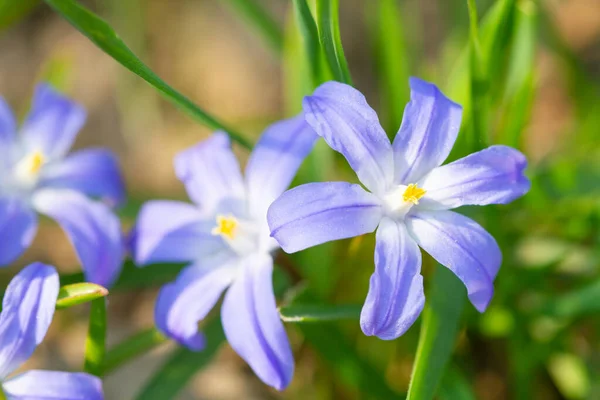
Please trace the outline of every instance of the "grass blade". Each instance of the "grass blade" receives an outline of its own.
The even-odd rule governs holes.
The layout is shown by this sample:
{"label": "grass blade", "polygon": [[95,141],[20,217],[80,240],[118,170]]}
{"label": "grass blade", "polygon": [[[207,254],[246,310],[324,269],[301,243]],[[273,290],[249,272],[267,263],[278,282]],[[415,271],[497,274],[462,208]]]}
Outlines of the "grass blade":
{"label": "grass blade", "polygon": [[287,306],[281,307],[279,311],[282,321],[290,323],[313,323],[326,322],[336,320],[358,320],[360,316],[361,305],[329,305],[294,304]]}
{"label": "grass blade", "polygon": [[317,26],[309,6],[306,0],[293,0],[294,10],[298,27],[300,31],[303,41],[308,63],[311,73],[312,84],[313,88],[319,85],[323,79],[321,71],[321,51]]}
{"label": "grass blade", "polygon": [[163,335],[155,328],[150,328],[131,337],[120,343],[106,353],[102,369],[102,375],[106,375],[114,370],[139,356],[144,354],[167,341],[167,338]]}
{"label": "grass blade", "polygon": [[98,376],[102,376],[102,367],[104,360],[106,349],[107,315],[106,317],[106,298],[100,298],[91,302],[88,333],[85,345],[85,359],[84,370],[89,373]]}
{"label": "grass blade", "polygon": [[342,46],[339,25],[339,0],[317,0],[317,17],[320,42],[323,48],[328,62],[335,79],[342,83],[352,84],[352,82],[348,66]]}
{"label": "grass blade", "polygon": [[429,296],[422,317],[422,324],[418,347],[407,399],[412,400],[431,400],[434,396],[452,352],[459,328],[459,323],[466,297],[465,290],[463,284],[450,270],[445,267],[438,265],[435,272],[432,284],[432,292]]}
{"label": "grass blade", "polygon": [[228,128],[200,108],[189,99],[168,85],[138,58],[125,44],[108,24],[89,10],[83,7],[73,0],[45,0],[47,4],[63,17],[72,25],[106,53],[126,68],[143,79],[156,89],[175,105],[199,122],[212,129],[226,131],[232,140],[249,149],[252,147],[249,141],[239,134]]}
{"label": "grass blade", "polygon": [[261,37],[275,56],[280,57],[283,51],[283,34],[281,29],[265,9],[260,6],[255,0],[221,0],[242,18],[247,24],[251,28]]}

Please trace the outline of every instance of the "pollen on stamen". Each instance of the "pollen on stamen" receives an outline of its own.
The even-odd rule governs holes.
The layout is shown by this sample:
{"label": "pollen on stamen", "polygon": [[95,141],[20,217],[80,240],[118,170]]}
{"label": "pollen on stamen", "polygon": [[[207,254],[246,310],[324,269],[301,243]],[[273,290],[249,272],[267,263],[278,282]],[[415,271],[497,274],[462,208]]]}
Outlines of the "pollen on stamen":
{"label": "pollen on stamen", "polygon": [[27,163],[27,171],[31,174],[37,174],[45,162],[46,160],[42,152],[38,151],[34,152],[28,156]]}
{"label": "pollen on stamen", "polygon": [[419,199],[423,197],[425,195],[426,191],[423,189],[418,187],[417,184],[409,184],[402,196],[404,201],[406,202],[410,202],[414,204],[419,204]]}
{"label": "pollen on stamen", "polygon": [[219,215],[216,218],[217,225],[212,229],[211,233],[216,236],[222,236],[228,239],[234,239],[238,226],[238,222],[236,218],[231,215],[227,216]]}

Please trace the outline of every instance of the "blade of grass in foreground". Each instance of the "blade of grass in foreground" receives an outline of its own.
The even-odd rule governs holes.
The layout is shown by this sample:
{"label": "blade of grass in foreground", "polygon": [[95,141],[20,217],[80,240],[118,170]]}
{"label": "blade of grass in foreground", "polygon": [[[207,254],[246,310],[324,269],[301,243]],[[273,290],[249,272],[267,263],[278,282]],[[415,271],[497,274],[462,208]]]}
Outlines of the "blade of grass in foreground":
{"label": "blade of grass in foreground", "polygon": [[106,349],[107,315],[106,317],[106,298],[99,298],[92,301],[90,310],[88,334],[85,345],[85,359],[84,370],[89,373],[98,376],[102,376],[102,365],[104,360]]}
{"label": "blade of grass in foreground", "polygon": [[361,305],[338,305],[308,304],[292,304],[292,305],[281,307],[279,311],[281,319],[285,322],[290,323],[312,323],[325,322],[337,320],[354,320],[358,321],[360,316]]}
{"label": "blade of grass in foreground", "polygon": [[102,369],[102,375],[105,375],[139,356],[145,354],[160,345],[169,340],[155,328],[151,328],[135,335],[125,340],[117,345],[106,353]]}
{"label": "blade of grass in foreground", "polygon": [[341,42],[339,23],[339,0],[317,0],[317,17],[320,40],[330,67],[336,80],[343,83],[352,84],[350,73]]}
{"label": "blade of grass in foreground", "polygon": [[44,1],[72,25],[106,53],[126,68],[142,78],[161,93],[170,101],[199,122],[212,129],[222,130],[228,133],[232,140],[251,150],[252,145],[242,136],[224,125],[201,109],[189,99],[168,85],[138,58],[125,44],[108,24],[89,10],[83,7],[73,0],[46,0]]}
{"label": "blade of grass in foreground", "polygon": [[422,324],[418,347],[407,399],[412,400],[431,400],[434,396],[452,352],[459,328],[459,323],[466,297],[465,289],[462,283],[450,270],[438,264],[432,284],[432,293],[428,295],[426,304],[422,316]]}

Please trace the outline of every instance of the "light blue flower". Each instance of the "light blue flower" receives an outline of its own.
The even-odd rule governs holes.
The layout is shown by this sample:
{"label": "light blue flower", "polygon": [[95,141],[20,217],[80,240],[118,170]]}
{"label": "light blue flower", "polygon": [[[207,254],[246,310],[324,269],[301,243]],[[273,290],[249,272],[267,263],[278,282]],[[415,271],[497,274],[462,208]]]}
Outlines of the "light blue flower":
{"label": "light blue flower", "polygon": [[59,278],[54,267],[40,263],[35,263],[26,267],[12,279],[4,296],[0,318],[0,380],[2,388],[9,400],[55,399],[68,400],[102,400],[103,396],[101,379],[84,373],[74,373],[55,371],[31,370],[13,377],[8,377],[32,355],[35,349],[42,341],[52,320],[59,290]]}
{"label": "light blue flower", "polygon": [[401,335],[412,325],[423,309],[424,301],[420,246],[440,263],[452,270],[465,283],[470,301],[482,313],[493,296],[493,283],[501,263],[501,251],[492,236],[473,220],[449,210],[465,205],[505,204],[525,194],[531,185],[523,173],[527,163],[525,157],[517,150],[504,146],[493,146],[441,167],[455,143],[461,122],[462,108],[445,97],[436,86],[411,77],[411,101],[406,107],[401,127],[392,145],[381,127],[376,114],[369,106],[361,93],[346,84],[326,82],[302,102],[307,122],[335,150],[343,154],[364,186],[342,182],[311,183],[289,190],[273,203],[268,212],[268,220],[272,235],[286,252],[294,252],[329,241],[366,234],[376,230],[375,271],[371,278],[369,291],[361,313],[361,328],[366,335],[374,335],[384,339],[394,339]]}
{"label": "light blue flower", "polygon": [[272,285],[273,252],[280,248],[270,236],[266,216],[268,207],[289,185],[303,160],[310,151],[317,137],[301,116],[273,124],[265,131],[250,157],[244,179],[225,133],[215,133],[211,138],[179,154],[175,160],[176,174],[185,185],[189,196],[196,205],[172,201],[151,201],[144,205],[140,213],[133,235],[134,258],[138,265],[162,262],[192,262],[176,280],[161,289],[155,309],[155,321],[161,331],[192,350],[201,350],[204,346],[204,337],[198,330],[198,322],[206,316],[227,288],[221,311],[221,318],[225,334],[231,346],[266,384],[281,390],[289,384],[293,375],[294,365],[293,357],[285,331],[277,311]]}
{"label": "light blue flower", "polygon": [[15,118],[5,101],[0,97],[0,267],[11,263],[31,244],[37,229],[37,211],[54,219],[62,226],[74,246],[82,265],[87,280],[108,287],[118,275],[122,264],[123,247],[119,220],[104,203],[93,201],[86,196],[99,197],[113,204],[121,203],[124,199],[124,187],[116,159],[112,153],[103,149],[88,149],[66,155],[85,120],[86,114],[82,107],[59,94],[48,85],[41,84],[36,89],[29,115],[18,131]]}

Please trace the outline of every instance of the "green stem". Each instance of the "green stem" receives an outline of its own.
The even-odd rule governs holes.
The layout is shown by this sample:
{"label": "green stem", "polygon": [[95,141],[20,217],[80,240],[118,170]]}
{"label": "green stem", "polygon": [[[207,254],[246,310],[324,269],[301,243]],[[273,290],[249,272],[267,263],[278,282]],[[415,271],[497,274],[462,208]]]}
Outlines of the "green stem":
{"label": "green stem", "polygon": [[106,304],[105,298],[99,298],[91,302],[90,316],[89,323],[88,334],[85,345],[85,359],[84,370],[89,373],[98,376],[102,376],[102,368],[106,350],[106,335],[107,327]]}
{"label": "green stem", "polygon": [[1,385],[0,386],[0,400],[8,400],[8,398],[4,392],[4,391]]}
{"label": "green stem", "polygon": [[149,329],[141,332],[125,340],[107,352],[104,358],[104,362],[102,368],[102,375],[105,375],[125,364],[135,358],[145,353],[166,342],[167,338],[154,328]]}
{"label": "green stem", "polygon": [[324,49],[327,60],[336,80],[352,85],[352,82],[341,42],[341,38],[339,26],[339,4],[338,0],[317,0],[317,14],[318,28],[321,45]]}
{"label": "green stem", "polygon": [[293,3],[296,17],[300,32],[302,36],[311,72],[311,79],[313,88],[322,83],[321,64],[321,52],[319,40],[319,34],[316,23],[306,0],[293,0]]}

